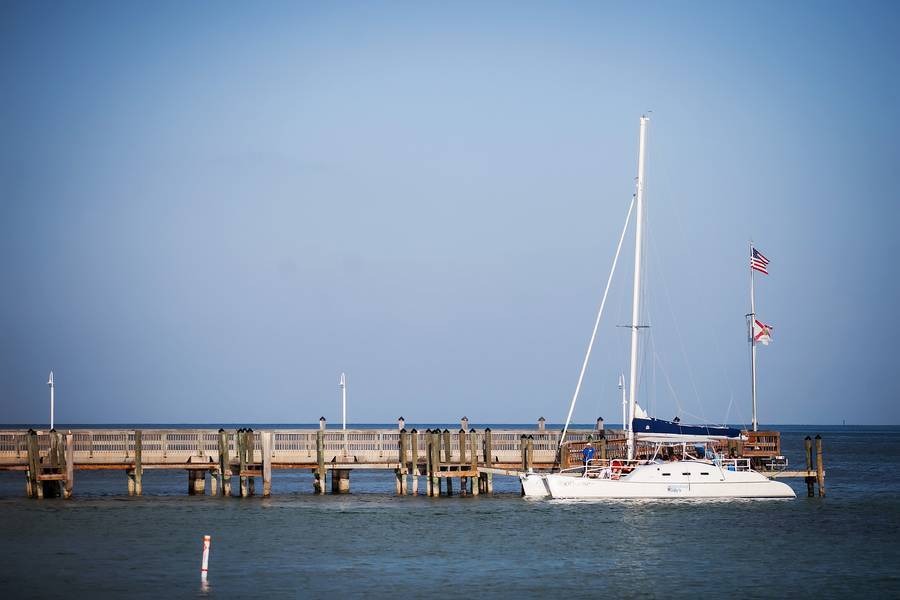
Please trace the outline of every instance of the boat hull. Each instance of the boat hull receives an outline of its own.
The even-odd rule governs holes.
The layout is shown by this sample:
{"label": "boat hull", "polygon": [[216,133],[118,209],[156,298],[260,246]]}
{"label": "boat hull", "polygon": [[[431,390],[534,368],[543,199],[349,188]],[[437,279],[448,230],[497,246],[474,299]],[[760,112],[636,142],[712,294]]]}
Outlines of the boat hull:
{"label": "boat hull", "polygon": [[551,497],[555,499],[630,498],[793,498],[797,495],[789,486],[781,482],[770,480],[755,471],[732,471],[719,468],[709,463],[693,462],[676,462],[640,466],[630,474],[619,479],[582,477],[570,477],[553,474],[545,476],[545,483]]}

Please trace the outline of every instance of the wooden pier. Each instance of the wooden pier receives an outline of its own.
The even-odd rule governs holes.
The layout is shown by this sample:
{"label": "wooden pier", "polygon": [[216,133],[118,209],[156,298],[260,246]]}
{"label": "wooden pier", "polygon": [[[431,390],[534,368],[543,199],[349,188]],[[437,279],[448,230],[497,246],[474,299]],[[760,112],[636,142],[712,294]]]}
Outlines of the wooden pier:
{"label": "wooden pier", "polygon": [[[558,454],[560,431],[545,430],[543,418],[535,429],[473,429],[463,417],[459,429],[406,429],[402,417],[396,429],[327,429],[324,417],[318,429],[155,429],[133,430],[110,429],[54,431],[18,430],[0,431],[0,470],[24,472],[28,497],[71,497],[77,470],[120,470],[126,474],[127,495],[142,496],[144,470],[181,470],[187,473],[187,493],[246,497],[256,495],[256,482],[260,479],[262,496],[270,496],[273,470],[304,469],[311,471],[314,492],[325,495],[329,477],[331,493],[340,494],[350,492],[350,475],[353,470],[374,469],[393,471],[397,494],[454,495],[454,479],[458,495],[492,494],[494,475],[516,476],[527,470],[543,471],[578,463],[582,447],[589,441],[598,447],[598,458],[620,458],[625,456],[625,436],[621,430],[604,430],[601,418],[593,430],[569,430],[562,455]],[[769,477],[804,477],[811,496],[814,482],[819,484],[819,495],[824,495],[824,474],[821,437],[817,436],[815,456],[808,436],[806,471],[763,471]],[[761,446],[743,444],[741,452]]]}

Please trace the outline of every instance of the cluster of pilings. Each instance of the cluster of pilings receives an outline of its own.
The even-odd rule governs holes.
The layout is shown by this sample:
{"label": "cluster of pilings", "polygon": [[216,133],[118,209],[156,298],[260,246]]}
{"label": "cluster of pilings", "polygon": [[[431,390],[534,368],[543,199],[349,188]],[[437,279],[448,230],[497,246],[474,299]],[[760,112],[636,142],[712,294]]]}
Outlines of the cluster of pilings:
{"label": "cluster of pilings", "polygon": [[[425,476],[425,495],[430,496],[438,496],[442,495],[453,496],[453,478],[459,479],[459,496],[476,495],[493,492],[492,474],[479,472],[478,455],[480,449],[484,456],[483,465],[489,469],[492,465],[491,432],[489,428],[484,431],[483,448],[478,448],[475,428],[468,430],[459,429],[459,458],[455,463],[452,459],[450,430],[428,429],[423,434],[425,441],[425,450],[424,465],[419,465],[417,458],[410,457],[410,468],[406,469],[412,476],[412,494],[418,493],[418,478],[420,474]],[[406,474],[401,471],[398,475],[398,494],[406,494]],[[416,429],[411,431],[412,438],[406,445],[418,448]],[[405,436],[401,430],[401,456],[404,463],[407,457],[403,442]]]}
{"label": "cluster of pilings", "polygon": [[[805,479],[808,497],[814,497],[814,485],[817,484],[818,488],[818,495],[822,497],[826,496],[822,440],[821,435],[817,434],[815,437],[815,459],[813,453],[813,441],[809,436],[805,436],[806,466],[807,475]],[[815,476],[811,475],[813,468],[813,464],[815,464]]]}
{"label": "cluster of pilings", "polygon": [[72,433],[61,434],[54,429],[50,431],[49,451],[46,456],[41,457],[37,432],[33,429],[28,429],[26,443],[28,464],[26,474],[26,492],[29,497],[40,498],[61,496],[67,498],[71,497],[74,481],[74,439]]}

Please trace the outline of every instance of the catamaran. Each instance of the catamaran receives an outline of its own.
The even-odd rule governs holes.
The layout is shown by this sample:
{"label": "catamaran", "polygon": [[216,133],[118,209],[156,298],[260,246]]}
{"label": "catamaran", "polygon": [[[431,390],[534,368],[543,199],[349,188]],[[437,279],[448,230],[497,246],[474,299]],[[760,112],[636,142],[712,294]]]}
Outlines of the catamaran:
{"label": "catamaran", "polygon": [[[714,450],[715,445],[730,440],[741,440],[741,431],[735,428],[698,425],[682,425],[678,420],[668,421],[652,418],[637,403],[638,379],[638,359],[640,319],[646,137],[649,118],[642,115],[640,122],[638,173],[636,189],[618,245],[606,288],[560,441],[562,448],[593,345],[632,210],[636,208],[635,252],[631,330],[631,348],[626,427],[626,459],[591,459],[582,466],[550,474],[528,473],[520,476],[524,495],[532,497],[577,498],[795,498],[795,492],[786,484],[771,480],[751,468],[750,458],[727,458]],[[653,455],[636,458],[637,441],[654,446]],[[753,358],[754,395],[753,427],[756,431],[755,351]]]}

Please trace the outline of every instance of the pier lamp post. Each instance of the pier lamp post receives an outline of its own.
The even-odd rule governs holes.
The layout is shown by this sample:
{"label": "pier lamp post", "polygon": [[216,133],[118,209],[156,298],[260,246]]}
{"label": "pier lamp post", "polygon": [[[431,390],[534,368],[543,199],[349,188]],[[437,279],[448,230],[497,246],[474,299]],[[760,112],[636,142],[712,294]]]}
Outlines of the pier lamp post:
{"label": "pier lamp post", "polygon": [[53,371],[51,370],[49,375],[48,384],[50,391],[50,431],[54,430],[54,421],[55,399],[55,389]]}
{"label": "pier lamp post", "polygon": [[342,429],[346,430],[347,399],[346,380],[346,374],[342,372],[341,375],[339,385],[341,391],[342,399]]}

